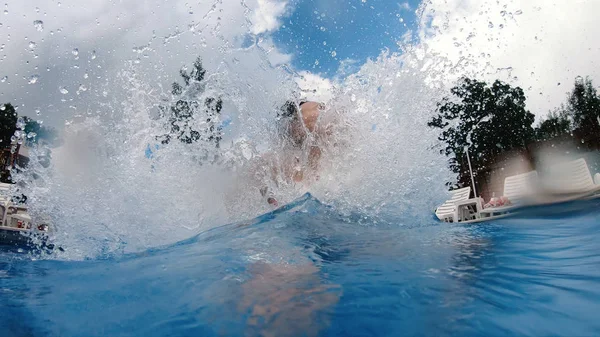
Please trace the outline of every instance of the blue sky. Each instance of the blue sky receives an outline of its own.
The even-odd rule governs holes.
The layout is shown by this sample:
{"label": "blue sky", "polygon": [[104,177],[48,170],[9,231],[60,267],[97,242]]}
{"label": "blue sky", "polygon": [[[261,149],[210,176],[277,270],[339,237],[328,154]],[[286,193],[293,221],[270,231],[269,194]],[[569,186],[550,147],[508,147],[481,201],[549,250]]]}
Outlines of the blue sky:
{"label": "blue sky", "polygon": [[416,18],[415,11],[421,1],[414,0],[401,1],[385,0],[315,0],[298,0],[291,4],[295,10],[282,20],[282,25],[273,35],[273,39],[279,50],[293,55],[292,64],[297,70],[307,70],[330,78],[335,76],[343,60],[351,60],[355,62],[345,62],[346,65],[353,63],[348,72],[355,70],[369,58],[376,58],[383,49],[398,51],[397,42],[402,35],[416,27]]}

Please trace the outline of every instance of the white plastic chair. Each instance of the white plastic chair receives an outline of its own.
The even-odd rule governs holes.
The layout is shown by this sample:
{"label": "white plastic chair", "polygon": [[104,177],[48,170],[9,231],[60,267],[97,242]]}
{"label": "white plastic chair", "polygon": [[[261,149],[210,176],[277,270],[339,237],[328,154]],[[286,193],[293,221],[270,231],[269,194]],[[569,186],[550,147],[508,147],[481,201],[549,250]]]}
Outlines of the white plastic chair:
{"label": "white plastic chair", "polygon": [[509,199],[510,205],[496,207],[492,207],[480,210],[480,215],[487,217],[495,215],[500,215],[508,213],[516,208],[527,204],[529,198],[534,196],[537,190],[538,184],[539,184],[537,171],[532,171],[518,175],[505,177],[503,196]]}
{"label": "white plastic chair", "polygon": [[527,198],[535,195],[539,184],[539,179],[537,171],[531,171],[529,172],[505,178],[503,196],[509,200],[512,205],[520,205],[526,202]]}
{"label": "white plastic chair", "polygon": [[574,194],[585,194],[595,192],[600,190],[600,186],[596,183],[594,181],[584,158],[582,158],[557,165],[556,165],[549,170],[547,175],[544,178],[544,189],[547,193],[563,195]]}
{"label": "white plastic chair", "polygon": [[436,209],[435,213],[438,218],[439,219],[445,222],[456,222],[455,215],[456,217],[456,208],[455,203],[459,201],[464,201],[469,199],[471,191],[470,187],[463,188],[451,191],[452,197],[443,204]]}

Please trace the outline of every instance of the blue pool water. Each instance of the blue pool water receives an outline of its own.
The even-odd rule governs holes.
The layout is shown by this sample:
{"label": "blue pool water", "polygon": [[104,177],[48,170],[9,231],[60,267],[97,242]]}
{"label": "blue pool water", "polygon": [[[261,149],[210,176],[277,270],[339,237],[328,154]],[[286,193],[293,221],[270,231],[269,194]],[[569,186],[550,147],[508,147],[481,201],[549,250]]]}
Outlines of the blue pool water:
{"label": "blue pool water", "polygon": [[600,336],[600,240],[600,202],[590,202],[533,210],[522,217],[469,226],[415,221],[391,225],[357,224],[357,218],[341,216],[333,209],[308,195],[289,206],[251,221],[218,227],[177,244],[130,255],[108,257],[80,262],[33,259],[26,254],[8,251],[0,253],[0,325],[3,336],[449,336],[552,336]]}

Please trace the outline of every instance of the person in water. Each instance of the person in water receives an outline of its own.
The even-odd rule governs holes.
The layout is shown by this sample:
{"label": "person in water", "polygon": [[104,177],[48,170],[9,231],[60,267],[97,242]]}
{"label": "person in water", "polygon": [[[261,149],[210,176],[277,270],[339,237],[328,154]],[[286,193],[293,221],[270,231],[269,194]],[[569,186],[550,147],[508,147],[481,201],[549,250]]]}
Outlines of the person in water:
{"label": "person in water", "polygon": [[[326,136],[330,134],[330,128],[322,126],[320,122],[320,117],[325,108],[323,104],[311,101],[301,101],[298,105],[293,101],[287,101],[281,108],[278,115],[279,147],[279,155],[268,154],[262,159],[266,161],[267,178],[277,186],[279,182],[296,183],[308,183],[319,179],[318,171],[322,153],[321,147]],[[279,206],[274,194],[273,188],[263,185],[260,189],[261,196],[266,199],[267,203],[273,206]]]}

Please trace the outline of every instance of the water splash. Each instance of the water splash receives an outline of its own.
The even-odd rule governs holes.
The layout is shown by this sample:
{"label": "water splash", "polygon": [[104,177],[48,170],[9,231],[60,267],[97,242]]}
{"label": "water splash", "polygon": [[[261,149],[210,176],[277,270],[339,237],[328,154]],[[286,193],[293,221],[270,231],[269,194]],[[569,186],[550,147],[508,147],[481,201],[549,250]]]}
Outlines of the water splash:
{"label": "water splash", "polygon": [[30,76],[28,83],[31,84],[36,84],[39,79],[39,75],[35,74],[37,75],[34,75]]}
{"label": "water splash", "polygon": [[[287,154],[278,144],[282,139],[276,116],[278,107],[299,92],[310,98],[310,90],[302,91],[295,82],[301,75],[290,70],[287,65],[275,66],[269,61],[269,53],[258,44],[239,49],[224,39],[220,50],[220,62],[209,69],[203,92],[187,99],[201,102],[208,97],[221,97],[224,102],[222,115],[231,117],[220,150],[220,159],[212,164],[200,160],[207,148],[203,143],[186,144],[175,142],[163,146],[155,137],[165,132],[163,120],[159,117],[158,106],[173,98],[156,81],[157,63],[131,62],[118,75],[104,84],[80,85],[76,93],[93,92],[101,103],[97,113],[88,115],[81,113],[70,118],[63,136],[64,145],[50,150],[41,147],[33,151],[31,165],[18,178],[30,200],[32,214],[51,217],[56,229],[54,240],[66,249],[66,257],[75,259],[139,250],[184,239],[204,230],[226,223],[250,218],[270,210],[258,191],[251,168],[257,158],[274,149],[276,158],[284,158]],[[435,136],[425,123],[435,110],[435,99],[442,93],[435,64],[443,64],[439,59],[423,57],[423,49],[409,48],[402,54],[384,52],[376,59],[368,62],[355,74],[335,82],[322,116],[323,122],[333,124],[331,136],[323,145],[323,156],[319,177],[308,184],[294,184],[280,175],[276,192],[281,205],[308,191],[348,215],[357,213],[381,221],[403,215],[414,220],[413,215],[429,219],[433,200],[440,198],[446,176],[444,158],[431,149]],[[164,39],[171,45],[156,46],[138,51],[156,56],[158,48],[171,48],[174,40],[195,32],[178,31]],[[61,86],[58,91],[64,96],[70,92]],[[200,118],[193,121],[200,126],[205,122]],[[42,158],[53,157],[50,165]],[[79,51],[75,48],[72,54],[78,58]]]}
{"label": "water splash", "polygon": [[42,32],[44,29],[44,22],[41,20],[35,20],[33,23],[34,26],[38,32]]}

